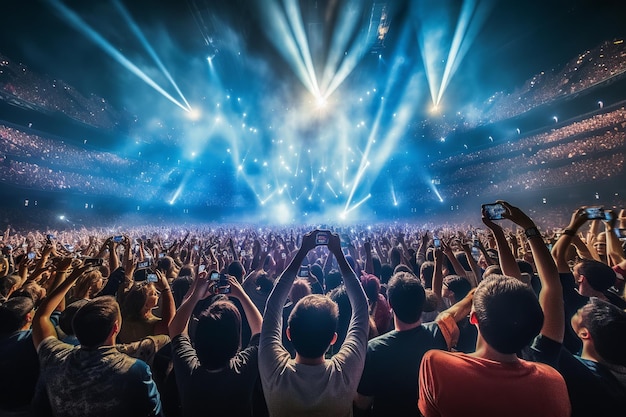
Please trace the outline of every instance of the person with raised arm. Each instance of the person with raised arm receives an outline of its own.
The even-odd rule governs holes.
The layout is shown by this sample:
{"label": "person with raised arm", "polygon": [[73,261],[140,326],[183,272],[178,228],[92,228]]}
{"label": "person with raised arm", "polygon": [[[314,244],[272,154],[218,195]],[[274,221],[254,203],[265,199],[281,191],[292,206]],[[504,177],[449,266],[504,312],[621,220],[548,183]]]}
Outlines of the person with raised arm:
{"label": "person with raised arm", "polygon": [[[211,274],[223,279],[217,271],[209,273],[203,271],[196,277],[189,292],[177,312],[169,327],[169,333],[172,340],[172,354],[175,373],[183,410],[183,416],[195,416],[206,415],[208,411],[215,416],[253,416],[253,396],[255,385],[258,380],[258,344],[262,320],[261,314],[247,295],[235,277],[228,276],[227,287],[224,282],[210,279]],[[228,291],[228,296],[240,301],[251,329],[253,336],[248,346],[241,350],[241,326],[242,318],[236,306],[223,295],[215,299],[206,310],[199,314],[192,343],[188,330],[189,321],[196,304],[205,298]]]}
{"label": "person with raised arm", "polygon": [[55,327],[50,318],[52,313],[81,274],[92,268],[90,265],[74,269],[70,276],[46,297],[35,313],[32,324],[32,340],[37,350],[41,367],[41,382],[45,388],[52,412],[56,416],[72,417],[107,416],[154,416],[161,415],[161,405],[160,396],[148,365],[144,362],[121,353],[115,346],[122,319],[119,307],[115,299],[109,296],[99,297],[87,301],[75,314],[73,321],[73,328],[80,345],[75,346],[64,343],[58,339]]}
{"label": "person with raised arm", "polygon": [[[264,317],[259,348],[259,371],[270,416],[352,416],[352,402],[364,364],[369,326],[368,303],[359,281],[343,254],[339,236],[329,231],[315,230],[303,235],[301,246],[289,265],[279,278],[268,300]],[[336,340],[338,306],[326,296],[315,294],[304,297],[296,304],[288,320],[287,336],[291,339],[297,355],[293,360],[282,344],[282,310],[299,268],[309,251],[315,249],[316,245],[327,245],[329,251],[336,257],[346,287],[352,308],[352,317],[346,338],[339,351],[330,359],[325,359],[325,353]]]}
{"label": "person with raised arm", "polygon": [[[419,373],[419,409],[424,417],[441,416],[447,417],[471,415],[492,416],[500,415],[515,416],[569,416],[572,411],[564,378],[553,368],[545,364],[526,361],[519,358],[516,353],[530,344],[540,332],[558,340],[563,338],[563,322],[562,307],[558,302],[559,289],[556,272],[540,233],[532,221],[518,209],[502,201],[498,201],[504,212],[500,219],[509,219],[522,226],[538,260],[538,272],[546,278],[546,291],[541,304],[537,299],[532,289],[517,278],[500,275],[492,275],[480,283],[475,292],[469,321],[477,327],[478,337],[475,352],[471,354],[455,353],[433,350],[425,354]],[[505,255],[503,269],[515,273],[511,263],[507,258],[510,253],[506,239],[502,240],[491,218],[486,218],[485,224],[492,227],[501,255]],[[483,216],[488,217],[487,211],[483,207]],[[547,310],[545,321],[542,307]],[[456,387],[463,387],[462,392]]]}

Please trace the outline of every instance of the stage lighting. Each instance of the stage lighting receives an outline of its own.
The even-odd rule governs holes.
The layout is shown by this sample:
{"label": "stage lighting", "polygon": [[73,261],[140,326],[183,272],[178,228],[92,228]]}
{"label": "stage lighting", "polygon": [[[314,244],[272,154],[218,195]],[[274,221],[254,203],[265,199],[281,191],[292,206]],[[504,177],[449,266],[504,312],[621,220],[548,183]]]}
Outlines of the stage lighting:
{"label": "stage lighting", "polygon": [[316,100],[316,104],[319,110],[320,109],[326,108],[327,104],[328,104],[326,99],[322,96],[318,96]]}
{"label": "stage lighting", "polygon": [[194,108],[190,108],[188,112],[186,113],[187,119],[194,121],[199,120],[201,115],[202,117],[202,113],[198,107],[192,107]]}

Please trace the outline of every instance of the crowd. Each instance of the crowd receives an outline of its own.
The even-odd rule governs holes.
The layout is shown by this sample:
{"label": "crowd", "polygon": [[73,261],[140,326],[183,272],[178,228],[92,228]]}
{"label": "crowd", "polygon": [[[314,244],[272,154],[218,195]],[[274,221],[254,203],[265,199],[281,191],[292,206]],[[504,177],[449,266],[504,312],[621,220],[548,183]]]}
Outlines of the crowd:
{"label": "crowd", "polygon": [[577,93],[609,79],[623,74],[626,69],[626,46],[622,40],[605,41],[594,49],[585,51],[570,61],[561,69],[541,73],[528,80],[523,87],[509,94],[502,93],[496,94],[488,101],[488,110],[484,112],[482,119],[491,123],[517,116],[531,109],[569,95]]}
{"label": "crowd", "polygon": [[481,209],[483,226],[387,224],[335,227],[327,225],[268,228],[248,225],[155,226],[54,230],[16,230],[9,226],[2,235],[0,269],[0,359],[5,377],[0,380],[0,415],[50,415],[78,416],[305,415],[482,415],[619,416],[626,398],[626,302],[624,294],[626,210],[576,208],[567,222],[539,229],[531,217],[505,201]]}
{"label": "crowd", "polygon": [[102,98],[93,95],[86,97],[61,80],[50,79],[35,73],[23,64],[14,61],[0,54],[0,98],[5,100],[8,98],[20,100],[45,112],[60,112],[73,119],[91,126],[110,129],[118,128],[124,116]]}

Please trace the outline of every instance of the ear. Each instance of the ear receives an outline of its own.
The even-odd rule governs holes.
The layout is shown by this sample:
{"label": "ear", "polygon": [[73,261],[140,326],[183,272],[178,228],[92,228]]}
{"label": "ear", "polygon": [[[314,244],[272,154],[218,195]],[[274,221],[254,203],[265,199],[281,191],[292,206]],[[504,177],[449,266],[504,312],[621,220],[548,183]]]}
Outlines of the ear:
{"label": "ear", "polygon": [[330,343],[330,345],[334,345],[336,343],[338,336],[336,332],[335,332],[332,339]]}
{"label": "ear", "polygon": [[32,321],[34,317],[34,310],[28,313],[24,316],[25,323],[32,323]]}
{"label": "ear", "polygon": [[475,312],[476,311],[471,311],[470,314],[470,320],[469,318],[470,323],[476,326],[477,324],[478,326],[478,321],[477,316]]}
{"label": "ear", "polygon": [[116,335],[119,333],[120,329],[120,324],[119,320],[117,320],[115,321],[110,334],[109,336]]}
{"label": "ear", "polygon": [[591,336],[587,328],[581,327],[579,329],[577,334],[580,339],[583,340],[590,340],[591,338]]}
{"label": "ear", "polygon": [[291,341],[292,340],[290,331],[290,327],[288,326],[286,329],[286,335],[289,341]]}

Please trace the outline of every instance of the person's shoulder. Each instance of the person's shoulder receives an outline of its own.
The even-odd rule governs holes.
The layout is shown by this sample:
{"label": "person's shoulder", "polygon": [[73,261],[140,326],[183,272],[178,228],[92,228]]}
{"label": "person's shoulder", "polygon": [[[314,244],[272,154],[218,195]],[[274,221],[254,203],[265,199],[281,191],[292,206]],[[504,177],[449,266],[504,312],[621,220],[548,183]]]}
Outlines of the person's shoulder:
{"label": "person's shoulder", "polygon": [[553,367],[547,364],[541,362],[529,361],[520,359],[520,363],[524,366],[528,368],[532,369],[538,374],[544,375],[550,377],[555,377],[559,379],[563,379],[562,378],[561,374]]}
{"label": "person's shoulder", "polygon": [[41,362],[44,367],[46,363],[54,358],[60,359],[67,356],[78,348],[75,346],[66,343],[53,336],[49,336],[42,341],[37,348],[38,354]]}
{"label": "person's shoulder", "polygon": [[424,353],[423,360],[434,361],[465,361],[468,356],[461,352],[450,352],[445,350],[437,349],[432,349]]}
{"label": "person's shoulder", "polygon": [[368,349],[387,345],[391,341],[396,339],[399,331],[393,330],[373,338],[368,341]]}

